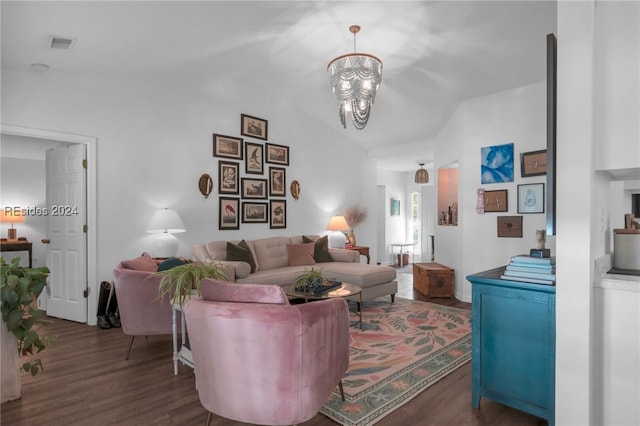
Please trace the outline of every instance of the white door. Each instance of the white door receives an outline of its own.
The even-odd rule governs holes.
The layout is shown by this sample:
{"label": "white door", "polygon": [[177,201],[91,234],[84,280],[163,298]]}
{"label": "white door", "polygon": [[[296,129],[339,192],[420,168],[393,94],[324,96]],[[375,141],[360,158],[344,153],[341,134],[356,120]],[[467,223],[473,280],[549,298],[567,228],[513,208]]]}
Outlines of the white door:
{"label": "white door", "polygon": [[86,217],[86,170],[84,166],[86,148],[84,144],[72,144],[46,150],[47,206],[47,248],[46,263],[51,272],[48,282],[46,309],[49,316],[81,322],[87,322],[87,304],[86,235],[85,231]]}

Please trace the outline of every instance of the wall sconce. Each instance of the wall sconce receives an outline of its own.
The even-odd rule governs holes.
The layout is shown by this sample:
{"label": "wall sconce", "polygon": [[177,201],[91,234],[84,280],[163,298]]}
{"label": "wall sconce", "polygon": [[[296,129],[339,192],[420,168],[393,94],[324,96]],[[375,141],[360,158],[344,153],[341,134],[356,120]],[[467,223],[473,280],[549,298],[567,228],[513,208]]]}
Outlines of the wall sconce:
{"label": "wall sconce", "polygon": [[166,209],[159,209],[154,213],[149,226],[147,232],[159,234],[155,240],[153,251],[155,257],[163,258],[174,257],[177,252],[179,244],[178,239],[171,234],[187,231],[178,213],[174,210],[165,208]]}
{"label": "wall sconce", "polygon": [[346,240],[344,233],[340,231],[345,231],[349,230],[349,227],[344,216],[332,216],[326,230],[333,232],[329,236],[329,247],[334,248],[340,248],[344,249]]}
{"label": "wall sconce", "polygon": [[22,213],[20,209],[14,209],[7,207],[0,211],[0,222],[5,223],[10,223],[12,228],[8,228],[7,241],[14,242],[18,240],[17,234],[17,230],[13,227],[14,223],[25,223],[25,217],[20,213]]}

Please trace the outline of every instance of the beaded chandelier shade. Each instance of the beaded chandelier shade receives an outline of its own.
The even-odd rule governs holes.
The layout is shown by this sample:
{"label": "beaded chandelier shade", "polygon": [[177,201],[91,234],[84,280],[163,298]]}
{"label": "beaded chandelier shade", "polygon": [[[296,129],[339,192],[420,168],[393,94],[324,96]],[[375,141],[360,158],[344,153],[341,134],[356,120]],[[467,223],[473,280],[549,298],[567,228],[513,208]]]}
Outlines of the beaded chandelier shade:
{"label": "beaded chandelier shade", "polygon": [[346,114],[350,113],[354,127],[360,130],[366,126],[371,112],[371,107],[374,102],[376,94],[380,86],[382,74],[382,62],[375,56],[364,53],[356,53],[356,35],[360,30],[360,26],[354,25],[348,29],[354,34],[354,53],[342,55],[329,62],[327,69],[330,74],[330,84],[338,104],[338,111],[340,120],[344,128],[346,128]]}
{"label": "beaded chandelier shade", "polygon": [[420,184],[425,184],[429,182],[429,176],[427,170],[423,169],[424,163],[420,163],[420,169],[417,170],[415,174],[415,183]]}

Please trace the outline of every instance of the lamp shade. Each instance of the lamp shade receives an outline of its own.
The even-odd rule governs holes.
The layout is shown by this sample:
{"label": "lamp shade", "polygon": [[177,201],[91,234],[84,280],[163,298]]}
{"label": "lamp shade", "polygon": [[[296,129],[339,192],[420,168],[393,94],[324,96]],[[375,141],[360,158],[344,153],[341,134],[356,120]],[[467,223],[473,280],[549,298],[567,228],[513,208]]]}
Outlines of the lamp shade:
{"label": "lamp shade", "polygon": [[5,223],[25,223],[25,216],[22,215],[20,210],[8,209],[2,209],[0,212],[0,222]]}
{"label": "lamp shade", "polygon": [[158,209],[154,214],[148,227],[147,232],[152,233],[179,233],[187,231],[178,213],[174,210],[165,208],[166,209]]}
{"label": "lamp shade", "polygon": [[329,223],[327,227],[327,230],[332,231],[345,231],[350,229],[348,225],[344,216],[332,216]]}

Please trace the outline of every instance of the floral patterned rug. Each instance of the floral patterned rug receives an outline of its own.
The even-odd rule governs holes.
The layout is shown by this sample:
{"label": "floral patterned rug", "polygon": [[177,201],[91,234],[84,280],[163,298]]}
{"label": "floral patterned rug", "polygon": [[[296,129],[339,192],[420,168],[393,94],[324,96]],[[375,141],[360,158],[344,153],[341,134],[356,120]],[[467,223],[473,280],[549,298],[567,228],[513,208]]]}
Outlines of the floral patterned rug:
{"label": "floral patterned rug", "polygon": [[429,303],[398,298],[391,305],[388,298],[363,303],[363,330],[358,327],[356,314],[351,313],[350,367],[343,381],[346,401],[342,401],[337,389],[320,412],[343,425],[350,426],[372,425],[413,398],[423,390],[430,386],[471,359],[471,311]]}

